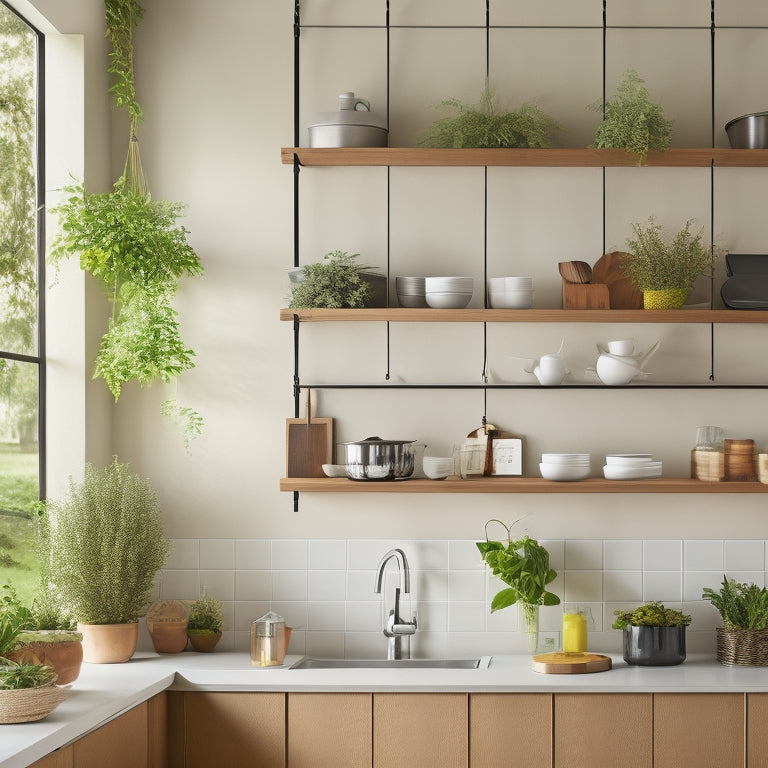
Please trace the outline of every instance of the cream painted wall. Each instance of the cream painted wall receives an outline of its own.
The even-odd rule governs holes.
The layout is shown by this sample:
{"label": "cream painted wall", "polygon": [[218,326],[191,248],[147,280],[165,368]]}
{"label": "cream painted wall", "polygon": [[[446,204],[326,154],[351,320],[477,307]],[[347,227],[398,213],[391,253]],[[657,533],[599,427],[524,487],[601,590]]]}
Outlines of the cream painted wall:
{"label": "cream painted wall", "polygon": [[[103,435],[111,450],[153,479],[162,497],[170,535],[179,538],[479,538],[489,517],[511,521],[526,514],[529,531],[543,538],[765,538],[765,495],[302,495],[298,515],[292,512],[292,496],[277,491],[284,468],[284,419],[292,415],[292,327],[277,320],[288,288],[284,270],[292,264],[292,171],[280,164],[279,149],[292,143],[293,3],[266,1],[148,0],[137,40],[137,85],[146,116],[139,138],[153,195],[188,202],[190,238],[207,268],[205,277],[183,284],[178,303],[185,337],[197,353],[197,367],[179,381],[178,399],[202,412],[207,427],[188,458],[177,430],[158,416],[158,405],[174,388],[127,389],[113,412],[114,433],[105,414]],[[606,450],[654,451],[672,475],[685,475],[697,425],[721,424],[732,437],[752,437],[768,450],[765,392],[726,391],[534,391],[489,393],[488,419],[526,437],[526,473],[534,474],[541,451],[592,451],[596,475]],[[593,262],[603,252],[600,171],[491,169],[489,173],[489,259],[495,274],[533,273],[539,303],[553,305],[559,291],[556,262],[576,257]],[[482,273],[482,169],[392,169],[392,274]],[[611,0],[618,24],[687,23],[704,30],[615,32],[609,46],[611,79],[633,64],[676,120],[675,146],[702,145],[708,124],[708,0],[642,4]],[[567,127],[557,143],[583,147],[597,118],[580,107],[600,97],[599,31],[538,30],[495,33],[491,72],[503,100],[535,99]],[[582,372],[594,359],[594,342],[631,334],[643,348],[660,338],[663,345],[651,368],[658,379],[707,380],[709,327],[620,326],[489,327],[489,363],[500,381],[525,380],[511,356],[534,357],[554,349],[564,337],[571,370]],[[425,33],[426,44],[411,30],[393,35],[393,144],[410,144],[435,115],[431,105],[448,95],[474,100],[482,84],[485,37],[448,30]],[[481,393],[324,392],[319,395],[320,412],[337,418],[337,441],[372,435],[425,440],[434,454],[442,453],[480,423],[483,405]],[[333,247],[361,252],[369,263],[384,265],[386,178],[382,169],[302,170],[302,255],[311,262]],[[622,249],[631,222],[655,213],[671,227],[693,216],[709,227],[709,173],[698,169],[615,169],[608,172],[607,250]],[[333,109],[338,92],[352,89],[383,107],[382,34],[368,30],[346,38],[338,31],[307,30],[302,37],[302,126],[318,109]],[[392,327],[392,373],[407,381],[477,381],[482,364],[481,326]],[[303,381],[382,381],[386,363],[383,327],[302,328]],[[766,249],[762,208],[768,177],[764,171],[718,171],[715,232],[734,251]],[[734,84],[735,58],[744,55],[765,68],[764,32],[723,32],[723,57],[718,76],[717,119],[764,108],[758,81]],[[743,358],[765,347],[765,331],[740,325],[717,330],[718,349],[726,353],[717,375],[735,381],[754,374]],[[359,24],[381,23],[381,2],[310,0],[302,5],[309,19],[347,10]],[[393,12],[405,24],[410,14],[450,12],[456,5],[464,23],[481,23],[484,3],[392,2]],[[557,23],[559,6],[568,24],[600,24],[596,0],[560,0],[527,24]],[[763,23],[759,0],[729,3],[730,23]],[[112,174],[119,170],[124,136],[118,125],[112,135]],[[492,2],[502,18],[530,2]],[[98,2],[78,1],[89,26]],[[103,401],[98,381],[88,389],[89,404]],[[766,378],[764,354],[757,375]]]}

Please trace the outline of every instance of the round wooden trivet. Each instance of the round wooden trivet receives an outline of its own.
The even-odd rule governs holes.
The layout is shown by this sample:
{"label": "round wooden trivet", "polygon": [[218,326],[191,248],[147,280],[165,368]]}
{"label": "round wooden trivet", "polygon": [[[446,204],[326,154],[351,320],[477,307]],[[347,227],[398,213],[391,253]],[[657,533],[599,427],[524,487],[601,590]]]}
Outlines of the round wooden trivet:
{"label": "round wooden trivet", "polygon": [[533,671],[550,674],[572,674],[595,673],[609,670],[613,667],[610,657],[601,654],[587,653],[572,653],[555,652],[551,653],[533,655]]}

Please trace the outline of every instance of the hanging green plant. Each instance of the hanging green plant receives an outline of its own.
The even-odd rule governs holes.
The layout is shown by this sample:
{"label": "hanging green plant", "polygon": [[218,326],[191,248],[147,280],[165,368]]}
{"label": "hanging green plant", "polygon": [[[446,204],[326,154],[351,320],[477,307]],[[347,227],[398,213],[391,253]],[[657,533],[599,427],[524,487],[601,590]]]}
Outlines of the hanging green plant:
{"label": "hanging green plant", "polygon": [[[136,94],[134,74],[134,32],[144,10],[135,0],[104,0],[107,34],[111,46],[108,71],[113,79],[110,91],[118,107],[126,110],[130,119],[129,145],[123,173],[108,193],[90,193],[82,181],[63,188],[66,198],[51,211],[59,217],[60,229],[50,250],[50,260],[56,266],[74,254],[78,254],[81,268],[96,278],[105,290],[112,305],[112,314],[95,361],[94,378],[103,378],[117,402],[125,382],[136,381],[143,387],[155,381],[172,382],[183,372],[194,367],[194,352],[181,340],[178,314],[172,305],[181,277],[202,275],[203,268],[197,255],[187,240],[188,231],[179,221],[187,209],[184,204],[153,199],[148,191],[139,152],[136,130],[143,116]],[[164,403],[160,412],[182,422],[186,447],[202,430],[202,419],[196,411],[170,400]]]}
{"label": "hanging green plant", "polygon": [[666,119],[661,106],[653,102],[643,80],[634,69],[627,69],[615,94],[604,102],[601,100],[587,106],[594,111],[604,111],[603,121],[598,125],[591,147],[600,148],[621,148],[628,152],[636,153],[638,157],[637,165],[642,165],[646,163],[649,150],[664,150],[669,146],[673,121]]}
{"label": "hanging green plant", "polygon": [[516,147],[545,148],[551,146],[550,133],[562,127],[533,103],[525,103],[517,110],[498,113],[494,106],[494,94],[487,80],[478,105],[468,106],[455,98],[444,99],[440,105],[456,110],[457,114],[437,120],[427,131],[419,143],[423,146],[442,148],[503,148]]}

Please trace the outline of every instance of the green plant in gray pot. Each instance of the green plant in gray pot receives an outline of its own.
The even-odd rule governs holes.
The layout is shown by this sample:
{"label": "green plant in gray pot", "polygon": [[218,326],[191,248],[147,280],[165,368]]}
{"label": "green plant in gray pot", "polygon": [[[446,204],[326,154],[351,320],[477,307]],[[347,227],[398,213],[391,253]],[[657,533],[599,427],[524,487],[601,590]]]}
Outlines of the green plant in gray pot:
{"label": "green plant in gray pot", "polygon": [[627,664],[642,666],[668,666],[681,664],[686,659],[686,627],[691,623],[691,616],[674,609],[665,607],[662,602],[655,601],[644,604],[630,611],[615,610],[616,618],[612,626],[623,631],[623,658]]}
{"label": "green plant in gray pot", "polygon": [[557,574],[549,565],[549,554],[546,548],[527,535],[512,540],[511,527],[495,519],[486,522],[486,537],[488,524],[494,521],[503,526],[507,534],[506,542],[488,540],[475,543],[484,561],[494,575],[508,586],[493,597],[491,604],[492,612],[517,604],[520,605],[528,638],[529,650],[534,653],[538,645],[538,618],[540,605],[551,606],[560,604],[560,597],[547,590],[547,586],[556,578]]}

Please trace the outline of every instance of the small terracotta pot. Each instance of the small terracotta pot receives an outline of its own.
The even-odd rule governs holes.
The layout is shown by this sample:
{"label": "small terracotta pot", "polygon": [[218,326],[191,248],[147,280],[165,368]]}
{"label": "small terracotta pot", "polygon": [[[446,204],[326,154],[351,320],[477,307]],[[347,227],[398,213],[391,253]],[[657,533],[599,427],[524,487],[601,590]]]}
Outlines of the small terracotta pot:
{"label": "small terracotta pot", "polygon": [[203,632],[187,631],[188,637],[194,650],[200,652],[209,652],[213,651],[221,637],[222,633]]}
{"label": "small terracotta pot", "polygon": [[[74,681],[79,676],[83,655],[83,648],[81,640],[44,640],[30,641],[6,654],[7,658],[18,663],[31,664],[45,664],[53,667],[57,675],[57,685],[65,685]],[[54,635],[71,634],[61,630],[40,630],[35,633],[43,637]]]}
{"label": "small terracotta pot", "polygon": [[127,662],[135,653],[138,642],[138,633],[139,625],[136,621],[124,624],[91,624],[78,622],[77,629],[83,636],[83,661],[87,663],[120,663]]}
{"label": "small terracotta pot", "polygon": [[187,620],[181,620],[179,621],[154,621],[150,633],[155,650],[159,653],[180,653],[186,648],[187,642]]}

